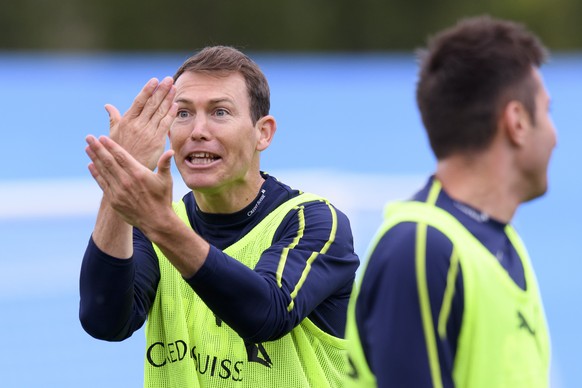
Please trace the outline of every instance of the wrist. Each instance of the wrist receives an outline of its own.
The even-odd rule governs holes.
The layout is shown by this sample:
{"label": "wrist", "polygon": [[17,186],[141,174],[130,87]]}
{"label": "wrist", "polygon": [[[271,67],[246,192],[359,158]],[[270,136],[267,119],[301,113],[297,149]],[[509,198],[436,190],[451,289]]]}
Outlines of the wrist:
{"label": "wrist", "polygon": [[147,236],[149,240],[157,244],[166,239],[176,234],[181,226],[184,224],[170,206],[162,212],[152,213],[136,226]]}
{"label": "wrist", "polygon": [[157,222],[155,228],[150,227],[142,230],[151,242],[157,245],[166,257],[184,278],[189,278],[195,274],[203,264],[208,254],[210,247],[208,243],[201,237],[187,224],[182,221],[177,214],[172,211],[172,214],[167,216],[164,221]]}

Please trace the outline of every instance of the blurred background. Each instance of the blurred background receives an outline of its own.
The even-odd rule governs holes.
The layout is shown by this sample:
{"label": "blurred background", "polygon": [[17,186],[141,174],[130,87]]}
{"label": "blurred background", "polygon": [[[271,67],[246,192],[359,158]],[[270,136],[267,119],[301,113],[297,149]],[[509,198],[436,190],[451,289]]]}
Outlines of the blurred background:
{"label": "blurred background", "polygon": [[[3,145],[0,158],[0,387],[142,387],[144,334],[142,329],[122,344],[97,341],[84,333],[78,322],[78,274],[82,257],[94,220],[101,193],[87,171],[84,136],[108,134],[108,118],[103,106],[110,102],[124,112],[148,78],[170,76],[189,55],[206,45],[231,44],[248,53],[263,68],[272,88],[272,113],[278,120],[278,131],[271,147],[263,155],[263,169],[295,187],[325,195],[351,218],[357,251],[364,261],[368,242],[381,220],[382,205],[388,200],[404,198],[420,187],[434,166],[415,105],[416,60],[414,51],[425,44],[426,37],[464,17],[484,13],[525,23],[551,49],[552,59],[541,69],[553,101],[552,115],[560,136],[550,168],[550,189],[547,195],[520,208],[514,223],[528,247],[538,276],[552,335],[552,387],[582,387],[580,312],[581,230],[582,209],[576,204],[582,197],[579,115],[582,98],[582,2],[575,0],[482,1],[450,0],[435,2],[424,0],[310,0],[283,1],[249,0],[200,1],[123,0],[3,1],[0,17],[0,107]],[[174,192],[181,197],[186,191],[176,175]]]}

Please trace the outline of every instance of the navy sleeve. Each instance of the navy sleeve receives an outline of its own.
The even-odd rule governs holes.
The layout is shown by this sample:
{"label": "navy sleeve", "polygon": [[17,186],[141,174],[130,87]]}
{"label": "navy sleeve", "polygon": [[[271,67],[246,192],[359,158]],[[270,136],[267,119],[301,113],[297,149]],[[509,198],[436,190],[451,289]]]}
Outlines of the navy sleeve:
{"label": "navy sleeve", "polygon": [[150,307],[154,300],[159,279],[159,267],[152,245],[139,230],[134,229],[134,256],[129,259],[120,259],[112,257],[101,251],[95,244],[91,237],[83,258],[80,274],[80,306],[79,315],[82,326],[87,333],[96,338],[109,341],[121,341],[129,337],[142,326],[145,321]]}
{"label": "navy sleeve", "polygon": [[[356,320],[361,341],[367,361],[378,382],[378,387],[425,387],[433,386],[420,307],[415,260],[415,247],[416,223],[401,223],[388,231],[381,239],[371,255],[362,282],[356,306]],[[434,334],[436,339],[443,387],[453,387],[452,372],[463,309],[462,278],[460,272],[455,281],[455,294],[446,327],[447,333],[446,338],[440,338],[437,331],[438,322],[449,268],[452,245],[449,239],[435,229],[429,227],[427,235],[426,279],[428,287],[432,316]]]}
{"label": "navy sleeve", "polygon": [[276,232],[273,245],[262,254],[254,270],[247,267],[215,248],[211,248],[210,254],[200,271],[187,281],[195,291],[215,313],[248,342],[257,343],[276,339],[288,333],[305,318],[311,315],[319,318],[319,324],[335,335],[343,336],[347,305],[355,274],[359,261],[353,250],[353,238],[347,217],[325,202],[313,202],[289,214]]}

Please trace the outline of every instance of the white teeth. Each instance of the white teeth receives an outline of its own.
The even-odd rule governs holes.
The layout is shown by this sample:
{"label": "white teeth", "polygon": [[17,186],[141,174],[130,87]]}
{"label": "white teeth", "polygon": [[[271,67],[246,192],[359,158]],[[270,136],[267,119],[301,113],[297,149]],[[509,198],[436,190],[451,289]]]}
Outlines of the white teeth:
{"label": "white teeth", "polygon": [[190,158],[213,158],[214,156],[212,154],[203,152],[197,152],[190,155]]}
{"label": "white teeth", "polygon": [[188,156],[188,160],[193,164],[209,164],[215,161],[215,160],[219,158],[215,155],[210,153],[204,152],[194,152]]}

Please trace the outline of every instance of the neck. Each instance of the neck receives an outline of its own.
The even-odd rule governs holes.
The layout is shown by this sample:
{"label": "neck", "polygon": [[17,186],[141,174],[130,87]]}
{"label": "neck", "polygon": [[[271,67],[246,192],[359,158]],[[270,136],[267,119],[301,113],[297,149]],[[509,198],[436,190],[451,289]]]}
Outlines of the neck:
{"label": "neck", "polygon": [[453,199],[467,204],[487,214],[498,221],[509,223],[513,217],[517,208],[521,202],[519,198],[519,193],[515,188],[514,181],[511,170],[502,158],[492,153],[486,153],[480,155],[467,157],[456,155],[439,161],[437,165],[436,177],[441,183],[444,189]]}
{"label": "neck", "polygon": [[243,181],[231,183],[222,187],[209,190],[194,190],[193,192],[198,208],[205,213],[224,214],[231,214],[240,211],[250,204],[258,194],[262,185],[265,180],[259,173],[257,176]]}

